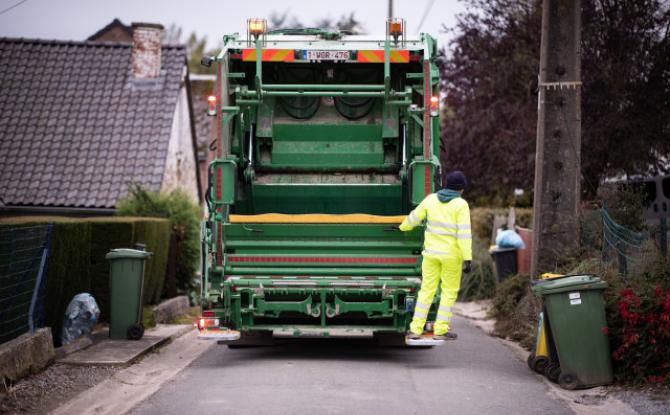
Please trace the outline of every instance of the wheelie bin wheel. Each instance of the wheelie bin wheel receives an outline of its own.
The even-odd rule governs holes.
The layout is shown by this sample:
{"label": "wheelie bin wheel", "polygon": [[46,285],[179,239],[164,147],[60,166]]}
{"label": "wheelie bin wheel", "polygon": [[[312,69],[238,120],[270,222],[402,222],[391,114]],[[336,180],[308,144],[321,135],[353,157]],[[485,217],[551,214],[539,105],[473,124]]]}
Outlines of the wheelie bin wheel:
{"label": "wheelie bin wheel", "polygon": [[535,355],[536,354],[532,353],[528,356],[527,361],[527,363],[528,367],[532,370],[534,370],[534,363]]}
{"label": "wheelie bin wheel", "polygon": [[141,339],[144,333],[144,328],[142,324],[134,324],[130,326],[129,326],[127,330],[127,338],[130,340],[137,340]]}
{"label": "wheelie bin wheel", "polygon": [[576,389],[579,383],[577,378],[574,374],[570,373],[561,373],[558,380],[559,385],[564,389],[571,390],[572,390]]}
{"label": "wheelie bin wheel", "polygon": [[549,363],[550,362],[548,357],[544,356],[535,356],[533,360],[533,366],[531,367],[536,373],[540,374],[544,374],[544,371],[546,367]]}
{"label": "wheelie bin wheel", "polygon": [[558,382],[560,376],[561,370],[559,364],[558,364],[554,362],[550,362],[545,366],[544,371],[544,375],[551,381],[555,383]]}

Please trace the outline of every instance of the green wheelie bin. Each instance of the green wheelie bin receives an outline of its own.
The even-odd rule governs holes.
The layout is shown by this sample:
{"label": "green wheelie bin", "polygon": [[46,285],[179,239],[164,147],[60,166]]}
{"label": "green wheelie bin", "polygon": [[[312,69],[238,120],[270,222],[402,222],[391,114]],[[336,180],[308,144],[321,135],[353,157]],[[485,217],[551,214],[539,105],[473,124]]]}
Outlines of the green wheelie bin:
{"label": "green wheelie bin", "polygon": [[613,375],[609,342],[605,330],[607,326],[603,296],[603,291],[608,284],[594,275],[577,275],[550,279],[534,286],[533,291],[543,299],[556,349],[560,366],[559,385],[566,389],[586,388],[612,383]]}
{"label": "green wheelie bin", "polygon": [[124,339],[139,340],[142,336],[145,328],[141,325],[142,297],[145,261],[153,254],[139,249],[112,249],[106,256],[110,263],[110,324],[109,335],[111,339]]}

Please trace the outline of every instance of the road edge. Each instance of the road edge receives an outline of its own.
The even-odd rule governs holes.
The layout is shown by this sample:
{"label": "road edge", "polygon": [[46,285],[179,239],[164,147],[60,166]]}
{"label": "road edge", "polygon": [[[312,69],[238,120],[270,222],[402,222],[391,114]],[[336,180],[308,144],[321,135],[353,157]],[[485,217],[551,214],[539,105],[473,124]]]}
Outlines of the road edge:
{"label": "road edge", "polygon": [[86,414],[124,414],[129,412],[160,389],[164,384],[175,376],[216,343],[198,340],[196,330],[190,330],[167,345],[146,356],[139,362],[115,373],[112,377],[81,393],[68,402],[50,412],[57,415]]}
{"label": "road edge", "polygon": [[[537,373],[532,373],[547,386],[547,393],[554,398],[564,401],[573,412],[578,415],[608,415],[612,414],[623,415],[635,415],[639,414],[631,406],[608,393],[605,387],[600,387],[571,391],[566,390]],[[464,303],[460,302],[455,305],[454,314],[464,318],[490,336],[497,339],[515,353],[516,357],[525,363],[530,353],[517,343],[494,335],[493,330],[495,319],[488,317],[488,312],[484,309],[490,306],[490,302],[478,302]]]}

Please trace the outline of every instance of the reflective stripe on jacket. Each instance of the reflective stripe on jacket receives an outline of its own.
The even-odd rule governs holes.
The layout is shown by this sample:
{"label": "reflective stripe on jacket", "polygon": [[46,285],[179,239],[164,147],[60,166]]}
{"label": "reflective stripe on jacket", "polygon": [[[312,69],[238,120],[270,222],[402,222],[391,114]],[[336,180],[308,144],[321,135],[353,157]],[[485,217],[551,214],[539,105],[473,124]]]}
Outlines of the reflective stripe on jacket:
{"label": "reflective stripe on jacket", "polygon": [[469,206],[463,198],[456,198],[446,203],[440,202],[436,194],[430,194],[407,216],[400,226],[400,230],[408,231],[421,224],[425,221],[426,225],[424,247],[424,254],[459,256],[463,260],[472,260],[472,239]]}

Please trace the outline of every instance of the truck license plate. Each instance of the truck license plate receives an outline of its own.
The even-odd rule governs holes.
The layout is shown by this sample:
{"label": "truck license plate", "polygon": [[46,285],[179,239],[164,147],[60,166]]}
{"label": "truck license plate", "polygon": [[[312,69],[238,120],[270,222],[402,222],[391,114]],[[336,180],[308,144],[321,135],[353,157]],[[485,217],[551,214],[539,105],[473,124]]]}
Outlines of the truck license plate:
{"label": "truck license plate", "polygon": [[350,59],[350,51],[321,50],[305,50],[303,54],[303,59],[306,60],[332,61],[341,61]]}

